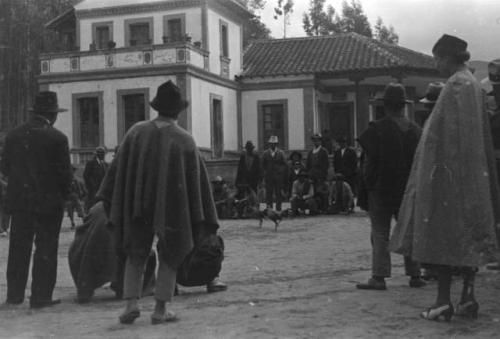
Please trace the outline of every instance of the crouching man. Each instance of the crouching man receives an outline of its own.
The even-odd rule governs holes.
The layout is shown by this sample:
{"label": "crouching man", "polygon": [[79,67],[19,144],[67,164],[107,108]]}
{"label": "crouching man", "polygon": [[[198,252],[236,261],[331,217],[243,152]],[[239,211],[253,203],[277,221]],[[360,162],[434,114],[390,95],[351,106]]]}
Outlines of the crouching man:
{"label": "crouching man", "polygon": [[292,210],[295,215],[299,215],[301,211],[309,210],[311,216],[317,212],[317,206],[316,202],[314,198],[314,189],[313,184],[308,178],[307,173],[302,169],[298,174],[298,179],[294,181],[292,188],[292,195],[290,201]]}

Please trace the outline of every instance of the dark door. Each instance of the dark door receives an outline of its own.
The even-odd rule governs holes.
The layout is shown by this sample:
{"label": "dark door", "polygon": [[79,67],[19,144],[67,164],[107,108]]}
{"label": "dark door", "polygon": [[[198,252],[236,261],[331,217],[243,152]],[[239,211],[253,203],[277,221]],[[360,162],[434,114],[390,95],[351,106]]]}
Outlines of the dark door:
{"label": "dark door", "polygon": [[145,101],[144,94],[135,94],[123,95],[123,115],[124,133],[126,133],[131,126],[138,122],[146,119],[145,114]]}
{"label": "dark door", "polygon": [[330,131],[333,138],[336,139],[343,137],[347,138],[348,145],[353,145],[354,139],[353,109],[352,103],[334,103],[328,105],[330,109],[328,109],[330,117]]}
{"label": "dark door", "polygon": [[218,99],[212,99],[212,144],[213,154],[215,158],[222,158],[224,150],[223,147],[223,128],[222,105],[222,101]]}
{"label": "dark door", "polygon": [[95,147],[99,146],[99,105],[97,97],[87,97],[78,99],[78,108],[80,124],[80,147]]}

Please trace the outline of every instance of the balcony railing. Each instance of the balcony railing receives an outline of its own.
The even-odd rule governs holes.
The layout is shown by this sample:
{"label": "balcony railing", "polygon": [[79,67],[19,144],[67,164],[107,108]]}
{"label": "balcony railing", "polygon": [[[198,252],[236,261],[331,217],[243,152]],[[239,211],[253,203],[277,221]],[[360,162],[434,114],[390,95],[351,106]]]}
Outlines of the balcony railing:
{"label": "balcony railing", "polygon": [[42,75],[62,73],[94,71],[127,68],[134,68],[144,66],[160,65],[189,64],[196,66],[202,69],[208,70],[208,52],[195,45],[188,42],[176,42],[157,45],[147,45],[119,48],[109,48],[105,50],[79,51],[45,54],[40,57]]}

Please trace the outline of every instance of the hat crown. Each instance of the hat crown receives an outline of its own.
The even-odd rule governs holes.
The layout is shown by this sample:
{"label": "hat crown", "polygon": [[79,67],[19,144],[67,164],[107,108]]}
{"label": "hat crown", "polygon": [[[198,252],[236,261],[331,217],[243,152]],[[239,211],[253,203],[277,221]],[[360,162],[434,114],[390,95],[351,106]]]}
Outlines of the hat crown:
{"label": "hat crown", "polygon": [[33,111],[40,113],[49,112],[58,112],[65,111],[64,109],[60,109],[58,105],[58,101],[56,92],[51,91],[43,91],[38,93],[35,97],[33,108]]}
{"label": "hat crown", "polygon": [[245,148],[254,148],[254,145],[252,141],[247,141],[245,145]]}
{"label": "hat crown", "polygon": [[385,89],[383,98],[384,102],[397,103],[405,103],[406,101],[406,92],[404,86],[398,83],[389,83],[386,87]]}
{"label": "hat crown", "polygon": [[427,90],[425,96],[426,101],[429,102],[435,102],[438,98],[442,89],[443,89],[444,85],[444,83],[440,82],[433,82],[428,85]]}
{"label": "hat crown", "polygon": [[181,92],[179,88],[170,80],[169,80],[158,87],[156,96],[150,104],[155,110],[160,111],[168,111],[181,110],[187,107],[187,101],[183,100]]}
{"label": "hat crown", "polygon": [[270,137],[268,141],[268,143],[278,143],[278,137],[274,135],[270,136]]}
{"label": "hat crown", "polygon": [[446,34],[444,34],[435,44],[432,50],[433,54],[444,55],[456,55],[466,51],[468,46],[467,42],[457,37]]}

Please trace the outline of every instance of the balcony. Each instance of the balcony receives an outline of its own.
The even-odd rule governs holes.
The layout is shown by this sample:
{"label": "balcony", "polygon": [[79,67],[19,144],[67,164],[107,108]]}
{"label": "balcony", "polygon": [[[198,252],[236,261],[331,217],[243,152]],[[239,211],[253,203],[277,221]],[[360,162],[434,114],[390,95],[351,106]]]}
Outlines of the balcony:
{"label": "balcony", "polygon": [[103,50],[81,51],[75,51],[44,54],[40,56],[41,76],[46,75],[68,73],[91,72],[108,70],[113,69],[121,69],[164,65],[189,64],[208,71],[208,59],[209,53],[196,45],[184,41],[153,45],[146,45],[118,48],[110,48]]}

